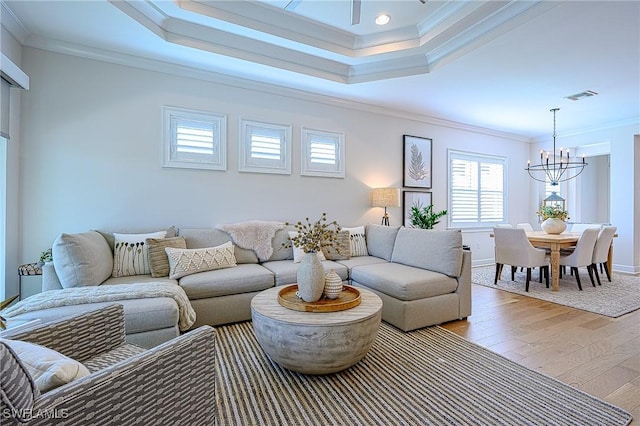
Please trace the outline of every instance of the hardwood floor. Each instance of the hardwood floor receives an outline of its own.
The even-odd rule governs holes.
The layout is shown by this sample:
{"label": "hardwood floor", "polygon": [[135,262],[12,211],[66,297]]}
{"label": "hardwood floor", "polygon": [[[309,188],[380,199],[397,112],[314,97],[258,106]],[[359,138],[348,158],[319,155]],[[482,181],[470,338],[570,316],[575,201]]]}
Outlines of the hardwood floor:
{"label": "hardwood floor", "polygon": [[633,425],[640,425],[640,309],[618,318],[612,318],[478,285],[473,285],[473,314],[465,320],[446,323],[442,327],[530,368],[539,371],[629,411],[634,417]]}

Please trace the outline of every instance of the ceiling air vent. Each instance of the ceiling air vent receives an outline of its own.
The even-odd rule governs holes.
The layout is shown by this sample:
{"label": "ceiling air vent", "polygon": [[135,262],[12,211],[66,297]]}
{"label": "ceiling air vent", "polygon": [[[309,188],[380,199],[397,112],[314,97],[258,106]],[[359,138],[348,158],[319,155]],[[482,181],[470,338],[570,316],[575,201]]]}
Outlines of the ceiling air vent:
{"label": "ceiling air vent", "polygon": [[580,93],[575,94],[564,97],[573,101],[577,101],[584,98],[594,96],[598,94],[597,92],[591,90],[587,90]]}

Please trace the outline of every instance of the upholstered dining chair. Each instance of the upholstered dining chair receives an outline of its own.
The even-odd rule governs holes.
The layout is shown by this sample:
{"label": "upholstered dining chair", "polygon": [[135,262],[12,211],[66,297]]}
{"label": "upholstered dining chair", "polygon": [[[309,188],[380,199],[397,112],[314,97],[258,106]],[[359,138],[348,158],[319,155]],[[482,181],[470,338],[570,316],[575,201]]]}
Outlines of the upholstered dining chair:
{"label": "upholstered dining chair", "polygon": [[525,290],[529,292],[529,285],[531,278],[531,268],[540,267],[540,280],[544,271],[546,282],[546,287],[549,288],[549,264],[545,249],[536,248],[532,246],[527,237],[524,229],[514,228],[506,228],[496,227],[494,230],[496,271],[494,282],[496,284],[501,275],[503,266],[506,264],[511,266],[511,276],[512,282],[515,278],[515,269],[518,267],[526,268],[526,283]]}
{"label": "upholstered dining chair", "polygon": [[529,223],[518,223],[516,226],[516,228],[520,228],[525,230],[527,232],[533,232],[534,230],[531,224]]}
{"label": "upholstered dining chair", "polygon": [[602,285],[600,279],[597,266],[599,264],[601,268],[604,268],[608,281],[611,282],[611,275],[608,266],[608,253],[614,237],[617,227],[611,226],[604,226],[600,232],[596,241],[593,253],[592,262],[592,269],[595,273],[598,285]]}
{"label": "upholstered dining chair", "polygon": [[592,284],[595,288],[595,283],[593,277],[593,271],[594,267],[593,260],[594,248],[600,231],[596,228],[587,228],[582,233],[578,241],[574,250],[571,254],[563,255],[561,251],[561,254],[559,263],[560,267],[560,279],[562,275],[563,266],[567,266],[571,267],[571,272],[576,278],[579,290],[582,290],[578,269],[580,267],[586,266]]}
{"label": "upholstered dining chair", "polygon": [[574,233],[581,233],[586,229],[590,229],[594,228],[599,230],[600,228],[601,230],[602,225],[597,223],[573,223],[570,228],[569,232]]}

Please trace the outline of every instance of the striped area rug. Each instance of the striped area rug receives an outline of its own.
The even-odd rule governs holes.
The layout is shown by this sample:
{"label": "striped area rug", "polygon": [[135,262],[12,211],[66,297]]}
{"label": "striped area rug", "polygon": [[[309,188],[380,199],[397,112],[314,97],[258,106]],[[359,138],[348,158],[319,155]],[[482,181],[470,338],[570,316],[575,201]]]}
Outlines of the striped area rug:
{"label": "striped area rug", "polygon": [[632,419],[629,413],[547,376],[530,370],[439,327],[433,327],[405,333],[383,322],[376,341],[365,358],[354,366],[342,372],[325,376],[307,376],[289,371],[270,361],[261,349],[254,336],[251,321],[217,328],[216,393],[218,404],[217,425],[257,425],[473,425],[628,425]]}

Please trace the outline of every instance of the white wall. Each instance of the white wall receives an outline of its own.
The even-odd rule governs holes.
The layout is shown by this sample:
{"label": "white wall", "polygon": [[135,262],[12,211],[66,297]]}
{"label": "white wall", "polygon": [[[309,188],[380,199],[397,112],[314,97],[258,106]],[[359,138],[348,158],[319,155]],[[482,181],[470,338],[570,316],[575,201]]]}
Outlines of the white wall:
{"label": "white wall", "polygon": [[[23,128],[22,189],[23,245],[21,261],[33,261],[62,232],[81,232],[89,229],[128,230],[163,228],[167,226],[194,227],[256,219],[298,220],[308,216],[314,218],[325,212],[344,226],[379,222],[384,210],[370,207],[370,187],[402,185],[402,134],[433,138],[433,202],[437,210],[446,208],[447,147],[487,154],[498,153],[509,158],[509,213],[512,222],[525,220],[528,214],[527,177],[519,166],[526,163],[528,144],[493,135],[430,124],[427,120],[402,118],[339,106],[326,101],[314,102],[289,96],[290,91],[283,90],[283,96],[237,87],[25,48],[23,64],[31,79],[31,89],[23,98]],[[162,105],[168,105],[228,114],[228,170],[224,172],[161,168]],[[294,124],[293,172],[291,176],[238,173],[238,121],[240,117]],[[299,133],[302,125],[320,129],[344,132],[346,136],[346,179],[300,177]],[[465,242],[473,248],[474,259],[492,260],[493,244],[486,231],[464,235]],[[389,209],[392,225],[401,224],[401,208]]]}

